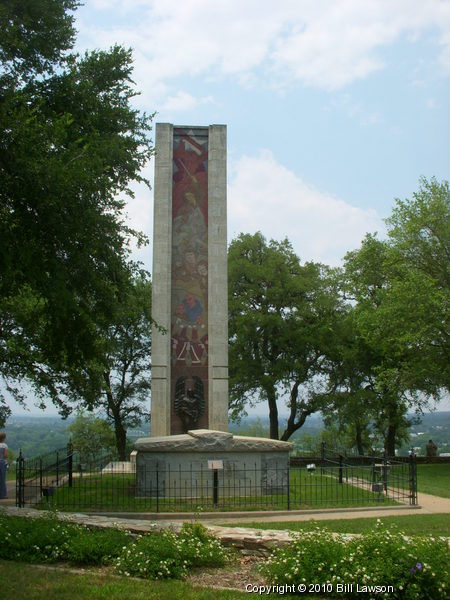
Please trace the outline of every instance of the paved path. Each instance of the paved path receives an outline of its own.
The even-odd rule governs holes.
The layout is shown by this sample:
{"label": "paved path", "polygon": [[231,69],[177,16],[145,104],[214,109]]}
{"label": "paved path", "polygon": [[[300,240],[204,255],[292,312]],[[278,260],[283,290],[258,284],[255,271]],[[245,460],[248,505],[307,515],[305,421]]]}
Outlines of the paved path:
{"label": "paved path", "polygon": [[268,522],[297,521],[313,520],[348,519],[377,517],[401,515],[416,515],[446,513],[450,513],[450,498],[443,498],[427,494],[420,493],[418,498],[419,504],[417,507],[404,506],[398,506],[381,508],[373,507],[360,507],[352,509],[334,509],[311,511],[291,511],[276,515],[272,514],[265,514],[258,513],[257,519],[254,515],[247,515],[238,518],[219,518],[215,515],[207,520],[212,522],[229,523],[238,521],[242,523],[255,521]]}
{"label": "paved path", "polygon": [[14,506],[15,504],[16,484],[15,480],[11,480],[13,481],[8,481],[6,482],[7,488],[7,498],[5,499],[0,499],[0,506],[5,506],[10,505]]}
{"label": "paved path", "polygon": [[[424,514],[450,513],[450,498],[444,498],[420,493],[418,499],[420,505],[416,506],[403,505],[380,507],[373,506],[365,507],[283,511],[269,512],[270,511],[196,513],[195,515],[183,513],[138,513],[133,516],[140,520],[151,520],[166,525],[173,523],[180,523],[193,519],[212,524],[245,523],[258,521],[263,522],[279,522],[315,520],[346,519],[380,517],[386,516]],[[107,516],[111,518],[133,518],[130,513],[108,513]]]}

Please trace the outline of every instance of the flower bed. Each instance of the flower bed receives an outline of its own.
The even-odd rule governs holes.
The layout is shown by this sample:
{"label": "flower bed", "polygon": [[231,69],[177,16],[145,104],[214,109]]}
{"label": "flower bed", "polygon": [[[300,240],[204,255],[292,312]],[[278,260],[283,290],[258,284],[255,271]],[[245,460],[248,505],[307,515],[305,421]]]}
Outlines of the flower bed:
{"label": "flower bed", "polygon": [[347,536],[334,534],[318,528],[314,531],[300,534],[291,544],[274,552],[261,567],[261,572],[270,583],[292,593],[321,593],[326,597],[350,597],[378,598],[385,595],[390,598],[426,600],[449,598],[450,582],[450,559],[447,539],[428,536],[406,536],[400,530],[386,528],[378,521],[376,528],[365,535],[351,538]]}
{"label": "flower bed", "polygon": [[67,523],[52,517],[45,517],[33,519],[0,515],[0,559],[28,562],[48,563],[64,561],[77,565],[89,565],[111,564],[118,573],[154,579],[171,578],[183,578],[187,573],[188,569],[207,566],[223,566],[228,555],[219,542],[201,524],[185,524],[178,535],[170,530],[162,532],[155,532],[137,536],[126,532],[113,529],[90,529],[85,526]]}

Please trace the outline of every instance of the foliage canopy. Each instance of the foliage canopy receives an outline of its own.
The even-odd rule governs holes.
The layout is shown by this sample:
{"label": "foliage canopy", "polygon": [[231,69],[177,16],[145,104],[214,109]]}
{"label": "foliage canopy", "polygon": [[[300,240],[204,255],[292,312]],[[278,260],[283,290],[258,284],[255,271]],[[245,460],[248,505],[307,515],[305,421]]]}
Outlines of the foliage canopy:
{"label": "foliage canopy", "polygon": [[[135,93],[132,80],[131,51],[118,46],[106,51],[95,51],[79,56],[71,52],[75,39],[72,11],[79,5],[75,0],[8,0],[0,6],[0,235],[2,242],[0,253],[0,372],[9,390],[21,399],[19,380],[30,380],[38,396],[50,395],[55,403],[60,401],[57,390],[58,374],[80,369],[84,363],[103,354],[98,332],[107,328],[113,317],[117,300],[126,293],[138,268],[129,261],[129,241],[134,236],[142,244],[146,238],[126,226],[123,213],[126,197],[132,195],[131,181],[143,181],[140,171],[153,151],[149,135],[151,118],[133,108],[131,102]],[[3,417],[9,412],[3,403]]]}
{"label": "foliage canopy", "polygon": [[341,309],[331,270],[319,264],[309,263],[301,265],[288,240],[267,242],[260,232],[252,236],[243,234],[231,242],[229,250],[229,302],[231,415],[241,414],[246,402],[267,401],[270,421],[270,438],[279,438],[279,403],[284,400],[289,409],[289,417],[280,438],[286,440],[303,424],[307,416],[320,409],[317,391],[326,361],[330,334]]}

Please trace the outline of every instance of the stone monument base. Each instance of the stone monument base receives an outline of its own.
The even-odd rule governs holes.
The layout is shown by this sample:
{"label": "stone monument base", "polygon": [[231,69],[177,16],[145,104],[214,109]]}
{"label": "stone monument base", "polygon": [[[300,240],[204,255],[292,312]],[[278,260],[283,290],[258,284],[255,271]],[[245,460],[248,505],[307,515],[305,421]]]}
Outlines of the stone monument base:
{"label": "stone monument base", "polygon": [[135,442],[136,460],[136,497],[176,498],[229,497],[255,496],[285,493],[289,482],[289,453],[292,448],[292,443],[260,438],[237,436],[227,432],[200,429],[190,431],[186,434],[158,437],[140,438]]}

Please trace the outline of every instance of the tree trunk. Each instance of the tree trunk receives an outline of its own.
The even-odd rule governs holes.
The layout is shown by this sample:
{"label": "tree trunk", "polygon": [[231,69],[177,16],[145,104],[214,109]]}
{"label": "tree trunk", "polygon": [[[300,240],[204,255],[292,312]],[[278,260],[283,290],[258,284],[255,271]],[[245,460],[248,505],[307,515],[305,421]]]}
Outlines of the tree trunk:
{"label": "tree trunk", "polygon": [[118,459],[121,461],[127,461],[126,454],[126,431],[122,424],[122,423],[119,417],[116,421],[116,415],[114,415],[114,425],[115,429],[116,445],[118,453]]}
{"label": "tree trunk", "polygon": [[364,454],[364,449],[362,441],[362,428],[361,424],[357,423],[356,422],[355,428],[356,426],[356,442],[358,453],[361,456],[365,455]]}
{"label": "tree trunk", "polygon": [[267,390],[267,394],[269,409],[270,433],[270,438],[277,440],[279,439],[278,416],[278,410],[276,400],[276,394],[274,389]]}
{"label": "tree trunk", "polygon": [[312,405],[306,406],[303,401],[300,402],[301,408],[300,408],[298,398],[298,393],[300,382],[296,381],[293,386],[290,393],[290,413],[285,430],[280,439],[283,441],[288,441],[291,436],[299,429],[302,427],[308,416],[316,412],[316,407]]}
{"label": "tree trunk", "polygon": [[307,417],[313,412],[303,411],[296,422],[292,423],[288,423],[286,428],[281,437],[281,441],[288,441],[291,436],[299,429],[302,427]]}
{"label": "tree trunk", "polygon": [[114,402],[114,398],[111,389],[109,372],[105,371],[103,374],[104,380],[106,384],[106,394],[109,412],[113,419],[115,432],[116,443],[116,447],[118,455],[118,459],[121,461],[126,461],[126,431],[123,425],[120,412],[120,406]]}
{"label": "tree trunk", "polygon": [[389,424],[385,440],[385,450],[388,457],[395,457],[395,446],[397,426],[393,424]]}

